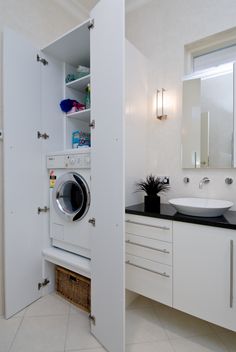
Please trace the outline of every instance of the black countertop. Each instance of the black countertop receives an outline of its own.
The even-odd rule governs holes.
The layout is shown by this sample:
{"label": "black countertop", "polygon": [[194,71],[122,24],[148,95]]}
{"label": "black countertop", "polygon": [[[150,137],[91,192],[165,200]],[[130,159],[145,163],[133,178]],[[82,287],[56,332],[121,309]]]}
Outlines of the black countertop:
{"label": "black countertop", "polygon": [[161,204],[161,208],[160,213],[152,213],[144,211],[144,203],[138,204],[132,206],[126,207],[126,213],[128,214],[139,215],[149,217],[153,217],[157,218],[183,222],[211,226],[219,227],[223,228],[234,229],[236,230],[236,211],[228,211],[222,216],[213,218],[189,216],[178,213],[174,207],[169,204]]}

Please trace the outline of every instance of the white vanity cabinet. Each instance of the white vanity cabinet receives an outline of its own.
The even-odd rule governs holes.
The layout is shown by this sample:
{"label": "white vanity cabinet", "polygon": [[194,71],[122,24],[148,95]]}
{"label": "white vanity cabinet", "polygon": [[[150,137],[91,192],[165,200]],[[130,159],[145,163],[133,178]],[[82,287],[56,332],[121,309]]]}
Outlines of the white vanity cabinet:
{"label": "white vanity cabinet", "polygon": [[236,331],[236,230],[195,224],[130,214],[126,214],[126,288],[130,290],[177,309],[223,327]]}
{"label": "white vanity cabinet", "polygon": [[172,306],[172,222],[168,220],[157,219],[153,218],[134,215],[126,215],[126,288],[130,290],[165,304]]}
{"label": "white vanity cabinet", "polygon": [[178,222],[173,222],[173,265],[174,269],[173,280],[173,307],[198,317],[229,329],[236,330],[236,259],[235,253],[236,247],[236,230],[207,226]]}

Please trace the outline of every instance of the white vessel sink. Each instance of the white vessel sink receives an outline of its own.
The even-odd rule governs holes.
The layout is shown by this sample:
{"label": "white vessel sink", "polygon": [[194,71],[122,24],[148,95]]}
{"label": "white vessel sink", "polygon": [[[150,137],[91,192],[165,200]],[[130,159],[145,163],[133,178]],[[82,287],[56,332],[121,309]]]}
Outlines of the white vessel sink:
{"label": "white vessel sink", "polygon": [[233,203],[229,201],[221,200],[210,199],[198,198],[177,198],[169,200],[169,203],[175,207],[178,212],[186,215],[204,217],[217,217],[223,215],[223,213],[231,207],[233,206]]}

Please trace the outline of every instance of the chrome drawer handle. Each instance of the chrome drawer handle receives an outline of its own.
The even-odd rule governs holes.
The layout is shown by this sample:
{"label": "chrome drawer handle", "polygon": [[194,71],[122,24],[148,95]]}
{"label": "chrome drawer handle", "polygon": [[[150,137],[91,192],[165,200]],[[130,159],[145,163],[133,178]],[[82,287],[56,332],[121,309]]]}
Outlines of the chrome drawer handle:
{"label": "chrome drawer handle", "polygon": [[150,272],[157,274],[164,277],[168,278],[171,276],[165,273],[167,272],[160,272],[149,269],[146,268],[135,264],[130,262],[131,261],[127,260],[126,263],[127,264],[131,266],[139,268],[147,271]]}
{"label": "chrome drawer handle", "polygon": [[126,240],[126,243],[129,244],[139,246],[144,248],[153,250],[167,254],[171,254],[170,253],[168,250],[164,249],[160,249],[152,247],[145,245],[140,244],[129,240]]}
{"label": "chrome drawer handle", "polygon": [[233,278],[234,272],[233,268],[234,260],[234,244],[233,240],[230,240],[230,308],[233,308]]}
{"label": "chrome drawer handle", "polygon": [[124,222],[132,224],[141,225],[149,227],[156,228],[164,230],[169,230],[171,229],[165,226],[149,225],[151,224],[142,223],[129,220],[127,220]]}

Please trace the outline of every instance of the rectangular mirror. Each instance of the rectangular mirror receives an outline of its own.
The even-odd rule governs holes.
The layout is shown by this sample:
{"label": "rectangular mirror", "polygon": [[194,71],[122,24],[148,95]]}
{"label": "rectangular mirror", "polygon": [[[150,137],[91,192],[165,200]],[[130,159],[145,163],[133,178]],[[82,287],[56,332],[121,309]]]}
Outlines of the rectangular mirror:
{"label": "rectangular mirror", "polygon": [[203,71],[185,78],[183,82],[183,114],[182,137],[182,168],[231,168],[236,166],[234,160],[234,70],[234,63],[229,64],[223,65],[218,67]]}

